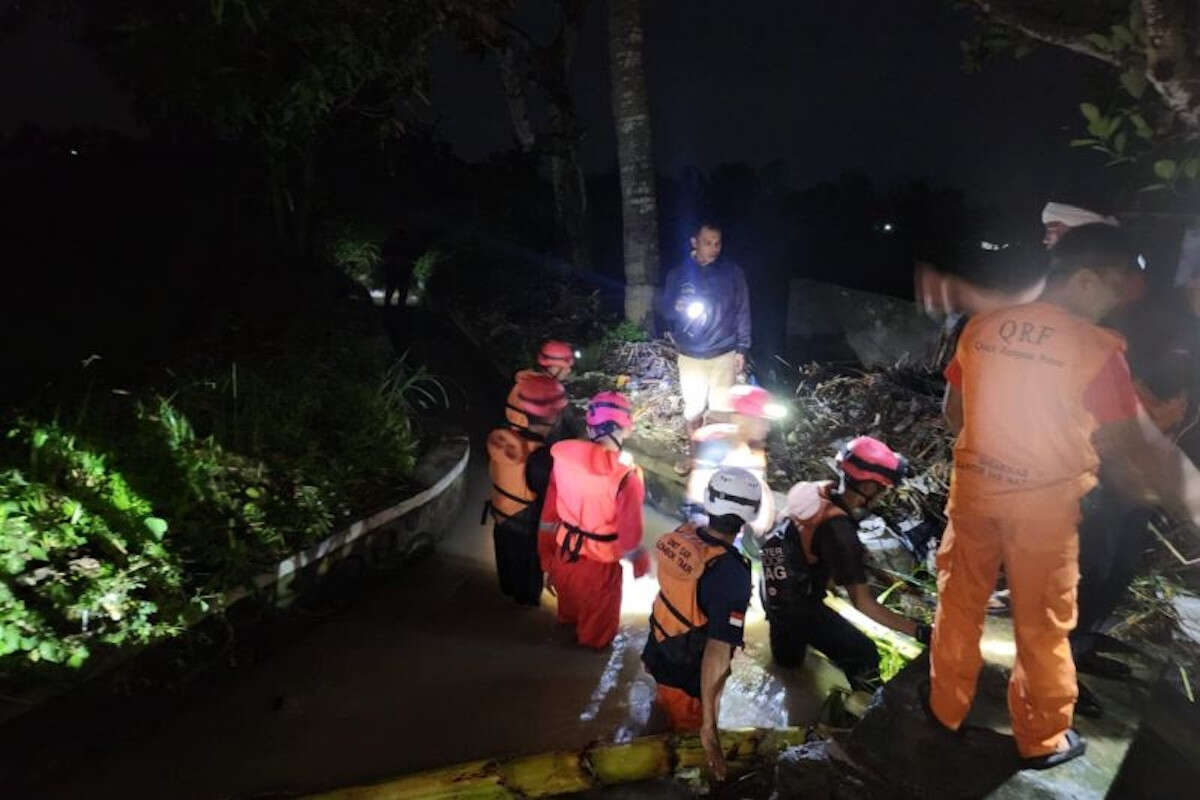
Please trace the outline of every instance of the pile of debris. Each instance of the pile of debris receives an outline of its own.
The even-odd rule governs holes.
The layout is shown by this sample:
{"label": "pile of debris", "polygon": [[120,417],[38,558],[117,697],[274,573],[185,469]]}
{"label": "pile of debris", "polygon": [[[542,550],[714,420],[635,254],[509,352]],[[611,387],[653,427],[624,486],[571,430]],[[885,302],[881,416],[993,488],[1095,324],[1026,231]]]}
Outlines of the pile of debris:
{"label": "pile of debris", "polygon": [[[790,415],[778,426],[769,446],[770,482],[782,492],[794,482],[832,477],[833,455],[840,444],[857,435],[877,436],[909,459],[913,475],[899,491],[891,494],[883,511],[891,519],[942,519],[949,483],[952,437],[941,420],[941,378],[934,372],[903,363],[885,371],[864,371],[814,363],[797,368]],[[656,455],[681,455],[687,452],[687,433],[683,421],[675,346],[662,339],[644,342],[619,342],[605,347],[593,368],[575,378],[571,392],[582,407],[592,392],[616,388],[628,393],[633,402],[637,419],[635,435],[638,444],[651,446]]]}
{"label": "pile of debris", "polygon": [[782,425],[782,442],[769,453],[772,477],[782,483],[833,477],[833,455],[841,444],[857,435],[870,435],[883,441],[909,459],[911,477],[896,491],[888,494],[879,511],[895,523],[905,519],[935,519],[943,521],[951,468],[953,437],[942,421],[940,376],[923,369],[902,363],[885,371],[872,372],[814,363],[798,367],[798,381],[791,401],[792,412]]}
{"label": "pile of debris", "polygon": [[676,347],[665,339],[638,342],[607,342],[597,355],[594,367],[572,379],[571,393],[577,406],[583,408],[588,397],[599,391],[617,389],[628,394],[634,407],[635,421],[634,435],[641,446],[648,446],[659,455],[678,456],[688,452],[687,430],[683,420],[683,403],[680,391]]}

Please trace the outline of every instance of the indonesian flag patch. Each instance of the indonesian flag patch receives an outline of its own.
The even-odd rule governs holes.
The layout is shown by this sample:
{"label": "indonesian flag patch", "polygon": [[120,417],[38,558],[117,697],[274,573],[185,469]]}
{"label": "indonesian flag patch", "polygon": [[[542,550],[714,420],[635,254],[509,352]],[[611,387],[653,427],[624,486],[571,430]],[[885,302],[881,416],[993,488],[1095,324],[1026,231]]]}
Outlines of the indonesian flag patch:
{"label": "indonesian flag patch", "polygon": [[740,612],[731,612],[729,619],[729,625],[740,628],[744,628],[744,613]]}

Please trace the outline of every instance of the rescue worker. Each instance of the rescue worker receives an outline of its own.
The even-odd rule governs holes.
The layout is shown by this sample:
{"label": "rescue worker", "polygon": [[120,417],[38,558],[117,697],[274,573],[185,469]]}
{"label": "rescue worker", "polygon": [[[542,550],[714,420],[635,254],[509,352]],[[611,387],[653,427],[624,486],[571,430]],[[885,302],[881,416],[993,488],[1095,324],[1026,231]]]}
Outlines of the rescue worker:
{"label": "rescue worker", "polygon": [[871,639],[823,602],[830,582],[842,586],[855,607],[873,621],[928,644],[931,627],[895,613],[878,603],[866,580],[865,549],[858,538],[858,522],[883,495],[902,480],[908,468],[905,459],[877,439],[861,435],[847,443],[836,455],[841,484],[835,488],[831,482],[800,482],[788,491],[786,513],[762,544],[763,578],[759,595],[768,619],[771,649],[775,663],[787,668],[802,666],[808,645],[816,648],[844,672],[852,689],[871,691],[878,687],[880,656]]}
{"label": "rescue worker", "polygon": [[1043,245],[1051,250],[1068,230],[1085,225],[1101,224],[1113,227],[1119,227],[1119,221],[1111,216],[1105,216],[1090,210],[1050,200],[1044,207],[1041,218],[1044,229]]}
{"label": "rescue worker", "polygon": [[[517,382],[524,376],[541,374],[550,376],[561,383],[566,381],[573,369],[577,356],[576,351],[566,342],[555,340],[547,340],[540,346],[534,368],[519,371],[514,378],[514,386],[510,394],[510,401]],[[576,438],[583,435],[584,427],[573,408],[568,404],[562,409],[555,424],[547,435],[547,442],[551,444],[565,438]]]}
{"label": "rescue worker", "polygon": [[756,543],[768,532],[775,521],[774,497],[766,481],[766,442],[771,421],[782,418],[785,412],[781,405],[772,401],[770,394],[758,385],[738,384],[729,390],[732,417],[729,422],[714,422],[699,428],[691,437],[692,462],[686,490],[688,505],[693,509],[703,508],[709,480],[721,466],[740,467],[749,471],[760,482],[762,501],[758,514],[747,524],[753,536],[749,541]]}
{"label": "rescue worker", "polygon": [[[680,388],[684,406],[683,412],[690,434],[702,426],[705,410],[727,413],[729,409],[728,390],[734,385],[736,377],[745,370],[745,359],[751,346],[751,321],[749,296],[744,273],[739,265],[722,257],[722,231],[716,223],[705,221],[698,225],[691,239],[691,252],[687,260],[667,273],[659,311],[667,321],[669,333],[679,350],[678,361]],[[690,462],[681,460],[676,466],[678,472],[685,473]]]}
{"label": "rescue worker", "polygon": [[566,381],[574,366],[576,359],[576,354],[570,344],[556,340],[548,340],[541,345],[537,358],[537,363],[540,370],[552,376],[561,382]]}
{"label": "rescue worker", "polygon": [[621,557],[630,560],[635,578],[641,578],[649,569],[649,555],[641,546],[643,528],[642,513],[645,491],[641,471],[623,455],[620,445],[633,428],[632,408],[627,398],[619,392],[599,392],[589,403],[586,416],[588,440],[564,440],[549,448],[552,462],[541,520],[540,555],[548,586],[558,597],[558,621],[575,626],[578,644],[598,649],[606,648],[616,635],[619,621],[622,583]]}
{"label": "rescue worker", "polygon": [[[1011,248],[1001,245],[990,245],[998,250],[975,247],[976,237],[972,239],[963,259],[959,253],[957,269],[953,274],[929,263],[918,260],[915,271],[915,296],[927,315],[948,315],[947,322],[953,326],[955,342],[968,316],[1037,300],[1044,288],[1044,279],[1040,270],[1030,270],[1028,263],[1014,264],[1012,269],[998,270],[991,277],[993,283],[1000,277],[1004,285],[1021,276],[1020,285],[988,286],[980,280],[980,275],[970,276],[962,273],[963,269],[978,272],[983,264],[980,258]],[[1084,225],[1099,224],[1115,228],[1119,226],[1118,219],[1086,209],[1050,200],[1043,208],[1041,218],[1043,229],[1042,245],[1049,251],[1069,229]]]}
{"label": "rescue worker", "polygon": [[533,454],[546,446],[546,438],[566,403],[566,397],[562,385],[550,375],[523,371],[518,377],[505,409],[506,425],[491,432],[487,440],[489,470],[492,486],[490,500],[485,503],[481,524],[492,518],[496,565],[501,591],[521,605],[539,606],[543,583],[538,548],[538,527],[541,508],[538,492],[531,488],[526,478],[526,465]]}
{"label": "rescue worker", "polygon": [[762,497],[762,483],[747,470],[727,466],[716,469],[707,485],[704,501],[709,523],[703,528],[687,523],[659,539],[655,546],[660,591],[654,602],[649,622],[651,631],[641,656],[646,669],[657,683],[656,701],[664,710],[673,731],[682,732],[699,731],[709,764],[718,779],[725,778],[725,765],[717,731],[720,700],[735,649],[743,646],[744,622],[751,591],[751,564],[733,545],[739,530],[758,513]]}
{"label": "rescue worker", "polygon": [[1200,476],[1187,459],[1162,436],[1138,405],[1119,336],[1095,325],[1120,303],[1135,261],[1117,230],[1100,223],[1068,230],[1054,247],[1045,291],[1037,301],[978,315],[967,324],[946,374],[949,385],[945,405],[947,423],[957,434],[946,530],[938,554],[938,602],[932,640],[928,713],[940,726],[957,731],[969,711],[982,661],[979,646],[987,600],[1003,563],[1010,590],[1017,655],[1009,686],[1009,707],[1015,741],[1026,768],[1046,769],[1084,754],[1087,744],[1070,724],[1078,686],[1067,637],[1076,621],[1080,498],[1094,486],[1100,457],[1112,471],[1112,486],[1136,499],[1155,494],[1168,510],[1194,521],[1200,519]]}

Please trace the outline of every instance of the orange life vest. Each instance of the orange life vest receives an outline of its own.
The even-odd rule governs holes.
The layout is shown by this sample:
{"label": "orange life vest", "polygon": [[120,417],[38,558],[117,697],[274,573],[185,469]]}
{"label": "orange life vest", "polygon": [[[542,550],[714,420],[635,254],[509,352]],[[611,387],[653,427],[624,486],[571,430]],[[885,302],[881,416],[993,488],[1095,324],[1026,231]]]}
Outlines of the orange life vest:
{"label": "orange life vest", "polygon": [[973,318],[962,332],[955,357],[962,370],[963,428],[955,443],[949,509],[984,515],[1035,516],[1048,508],[1076,501],[1096,484],[1099,459],[1090,438],[1097,428],[1096,420],[1084,405],[1085,390],[1113,355],[1124,351],[1124,341],[1118,334],[1102,329],[1056,305],[1044,301],[999,310]]}
{"label": "orange life vest", "polygon": [[528,488],[525,476],[525,467],[530,454],[544,446],[544,441],[534,435],[509,428],[498,428],[489,434],[486,445],[489,456],[489,469],[492,485],[490,501],[486,504],[483,518],[480,523],[485,520],[489,510],[495,522],[501,523],[519,515],[528,509],[538,496]]}
{"label": "orange life vest", "polygon": [[568,440],[555,443],[551,449],[557,513],[560,521],[555,536],[562,553],[570,561],[576,561],[581,555],[595,561],[609,563],[618,561],[622,555],[617,546],[617,494],[625,479],[638,468],[620,463],[619,453],[588,441]]}
{"label": "orange life vest", "polygon": [[660,590],[652,606],[650,623],[655,653],[648,659],[664,671],[674,671],[673,667],[698,667],[706,639],[707,618],[699,604],[698,591],[699,580],[711,563],[725,554],[735,554],[749,571],[750,562],[731,545],[703,538],[693,524],[686,523],[674,531],[661,537],[654,546]]}
{"label": "orange life vest", "polygon": [[764,609],[769,614],[786,612],[805,602],[820,601],[827,592],[828,570],[819,566],[817,557],[813,550],[813,541],[817,530],[828,521],[847,514],[844,510],[832,502],[829,496],[832,486],[826,481],[814,486],[820,497],[818,508],[811,516],[800,520],[783,517],[760,545],[763,579],[760,586],[760,595]]}

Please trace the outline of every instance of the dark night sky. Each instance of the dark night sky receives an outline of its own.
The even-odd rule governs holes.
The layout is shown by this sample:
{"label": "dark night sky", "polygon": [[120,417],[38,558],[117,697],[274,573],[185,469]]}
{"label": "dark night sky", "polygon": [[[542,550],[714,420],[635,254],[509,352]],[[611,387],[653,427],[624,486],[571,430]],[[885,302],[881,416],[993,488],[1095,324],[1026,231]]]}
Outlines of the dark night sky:
{"label": "dark night sky", "polygon": [[[998,59],[973,76],[962,73],[959,42],[971,32],[970,18],[953,10],[950,0],[874,2],[867,0],[757,0],[741,3],[712,0],[649,2],[647,62],[657,164],[672,175],[689,163],[706,169],[722,162],[747,161],[758,166],[785,158],[791,185],[801,187],[850,169],[865,172],[881,183],[922,176],[938,184],[962,187],[973,197],[1009,205],[1038,205],[1048,193],[1085,200],[1105,177],[1095,156],[1066,148],[1066,142],[1080,131],[1078,103],[1086,98],[1084,75],[1088,65],[1083,58],[1048,47],[1021,61]],[[435,100],[443,131],[463,157],[474,160],[510,145],[511,135],[494,65],[461,55],[447,44],[436,52]],[[574,84],[580,115],[589,132],[582,152],[587,170],[611,169],[616,161],[609,98],[606,3],[594,3],[582,31]]]}
{"label": "dark night sky", "polygon": [[[1010,206],[1038,206],[1046,195],[1087,200],[1105,176],[1096,157],[1068,149],[1065,142],[1079,131],[1078,101],[1086,99],[1084,59],[1049,47],[1019,62],[1001,58],[973,76],[961,72],[958,42],[970,32],[970,22],[946,0],[871,2],[864,0],[749,0],[741,4],[718,0],[651,0],[647,26],[649,82],[657,164],[671,175],[690,163],[706,169],[723,162],[747,161],[760,166],[779,158],[787,161],[789,183],[799,188],[849,169],[865,172],[882,185],[914,176],[965,189],[970,197]],[[84,50],[71,43],[60,25],[41,24],[0,46],[1,132],[29,119],[52,129],[86,123],[134,130],[125,101]],[[434,100],[439,130],[465,159],[476,160],[511,146],[512,138],[494,64],[464,54],[444,39],[434,52]],[[607,66],[607,2],[593,2],[583,28],[573,79],[580,116],[588,132],[582,151],[586,170],[610,170],[615,164]],[[551,29],[547,0],[529,1],[520,18],[529,29],[547,37]]]}

